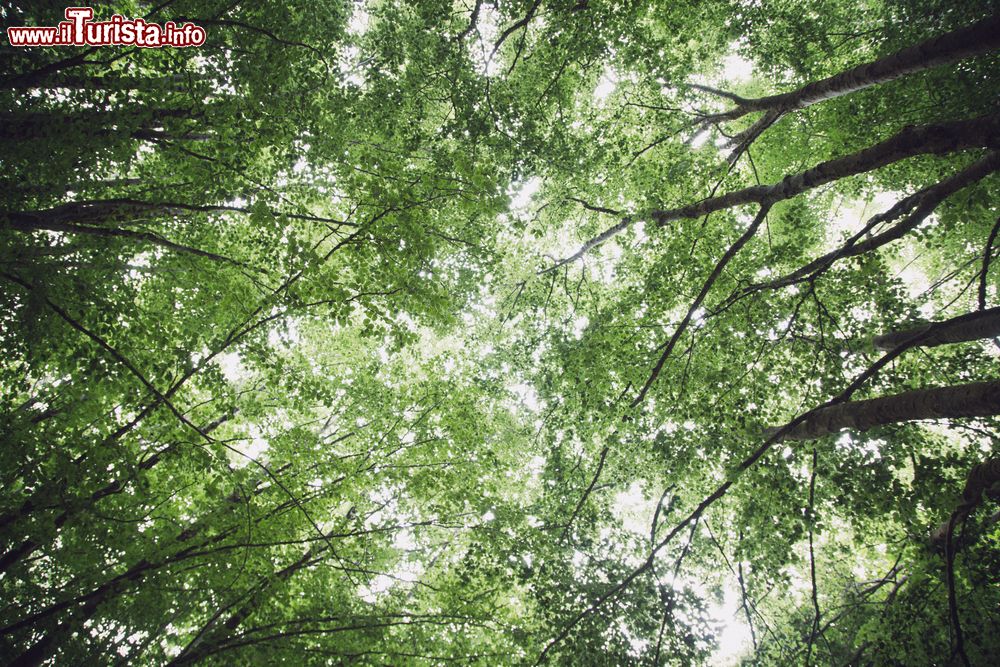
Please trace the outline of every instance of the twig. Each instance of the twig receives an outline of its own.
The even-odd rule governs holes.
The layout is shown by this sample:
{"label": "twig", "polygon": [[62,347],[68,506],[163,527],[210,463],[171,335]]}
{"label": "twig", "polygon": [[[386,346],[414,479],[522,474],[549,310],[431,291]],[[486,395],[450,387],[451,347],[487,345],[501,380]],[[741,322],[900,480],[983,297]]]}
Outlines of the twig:
{"label": "twig", "polygon": [[980,275],[978,295],[978,304],[979,310],[986,310],[986,290],[988,273],[992,257],[992,251],[993,245],[1000,230],[1000,218],[999,216],[992,229],[985,247],[983,256],[982,269]]}
{"label": "twig", "polygon": [[600,476],[609,450],[608,445],[602,449],[596,471],[589,485],[580,499],[560,535],[560,539],[564,539],[573,522],[582,508],[588,497],[595,487]]}

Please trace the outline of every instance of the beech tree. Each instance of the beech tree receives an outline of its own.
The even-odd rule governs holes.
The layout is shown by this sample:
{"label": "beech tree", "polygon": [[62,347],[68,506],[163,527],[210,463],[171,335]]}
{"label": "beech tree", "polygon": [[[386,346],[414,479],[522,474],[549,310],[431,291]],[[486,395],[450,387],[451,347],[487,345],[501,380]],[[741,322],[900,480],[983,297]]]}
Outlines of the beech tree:
{"label": "beech tree", "polygon": [[[843,3],[837,0],[671,3],[597,0],[266,2],[112,2],[94,14],[203,26],[207,42],[192,48],[2,46],[0,50],[0,351],[0,654],[9,665],[447,664],[985,665],[1000,652],[1000,554],[998,233],[1000,229],[1000,7],[983,0]],[[8,2],[0,10],[5,27],[56,25],[66,7],[52,2]]]}

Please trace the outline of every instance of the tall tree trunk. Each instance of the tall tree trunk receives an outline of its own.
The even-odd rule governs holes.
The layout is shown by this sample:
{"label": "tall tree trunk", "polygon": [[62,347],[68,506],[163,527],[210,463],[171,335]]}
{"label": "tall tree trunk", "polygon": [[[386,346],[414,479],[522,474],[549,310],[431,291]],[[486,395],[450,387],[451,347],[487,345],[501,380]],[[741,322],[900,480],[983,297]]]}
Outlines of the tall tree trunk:
{"label": "tall tree trunk", "polygon": [[[174,202],[155,202],[126,198],[101,199],[66,203],[46,210],[0,212],[0,220],[7,219],[14,225],[30,225],[64,223],[81,223],[98,224],[113,220],[128,220],[140,216],[144,218],[181,216],[193,213],[232,212],[250,214],[253,208],[229,205],[197,204]],[[343,226],[356,227],[354,223],[321,216],[271,211],[273,215],[282,215],[291,219],[328,223]]]}
{"label": "tall tree trunk", "polygon": [[674,220],[700,217],[720,210],[752,204],[771,204],[790,199],[809,190],[848,177],[872,171],[907,158],[925,154],[941,154],[977,148],[1000,148],[1000,114],[990,114],[975,118],[938,124],[907,127],[888,139],[851,154],[823,162],[810,169],[791,175],[774,184],[752,186],[671,209],[655,209],[645,214],[627,218],[585,242],[577,252],[541,272],[546,273],[579,259],[592,249],[631,227],[636,221],[649,218],[661,227]]}
{"label": "tall tree trunk", "polygon": [[11,228],[22,232],[45,231],[50,231],[76,235],[86,235],[107,238],[120,238],[161,247],[183,254],[189,254],[218,262],[253,269],[245,263],[226,256],[171,241],[155,233],[110,227],[102,227],[35,220],[25,217],[16,217],[11,219],[9,223]]}
{"label": "tall tree trunk", "polygon": [[1000,380],[945,387],[914,390],[894,395],[873,399],[850,402],[829,407],[819,411],[783,436],[782,440],[807,440],[821,437],[843,430],[864,431],[876,426],[924,419],[978,417],[1000,414]]}
{"label": "tall tree trunk", "polygon": [[765,111],[764,115],[729,142],[735,147],[729,159],[731,164],[759,136],[787,113],[915,73],[967,58],[988,53],[1000,47],[1000,16],[993,16],[980,22],[928,40],[871,62],[865,63],[822,80],[812,82],[794,91],[758,98],[747,98],[701,86],[696,87],[713,92],[736,102],[736,106],[730,110],[706,116],[701,123],[715,123],[734,120],[754,112]]}
{"label": "tall tree trunk", "polygon": [[739,98],[737,109],[721,114],[727,119],[735,119],[751,112],[777,109],[790,110],[803,108],[817,103],[902,77],[906,75],[977,55],[988,53],[1000,47],[1000,16],[992,16],[984,20],[966,27],[930,39],[871,62],[865,63],[827,78],[806,85],[792,92],[751,99]]}
{"label": "tall tree trunk", "polygon": [[[899,201],[889,210],[871,217],[862,228],[845,242],[841,247],[813,260],[797,269],[779,278],[762,283],[753,284],[734,294],[727,303],[754,292],[788,286],[815,276],[826,270],[837,261],[869,252],[902,238],[917,227],[949,196],[995,172],[1000,169],[1000,152],[992,152],[946,179],[925,188]],[[888,223],[905,215],[903,219],[877,234],[872,234],[873,230],[880,225]]]}
{"label": "tall tree trunk", "polygon": [[[179,74],[163,76],[149,77],[110,76],[67,76],[51,77],[45,80],[32,79],[28,78],[12,79],[4,86],[14,89],[24,89],[35,88],[44,89],[109,90],[118,91],[129,90],[186,93],[187,76]],[[195,76],[196,82],[205,80]]]}
{"label": "tall tree trunk", "polygon": [[[936,329],[935,333],[916,343],[924,348],[995,337],[1000,336],[1000,307],[996,307],[941,323],[945,326]],[[876,348],[882,350],[889,350],[923,335],[937,323],[928,322],[910,328],[886,333],[873,337],[873,343]]]}
{"label": "tall tree trunk", "polygon": [[[244,621],[258,609],[274,585],[288,579],[298,571],[314,562],[317,557],[311,548],[301,558],[282,569],[260,579],[251,591],[243,597],[247,600],[221,624],[220,619],[233,605],[219,610],[200,630],[184,650],[169,663],[169,667],[176,667],[194,663],[212,653],[242,625]],[[322,547],[317,551],[322,552]]]}
{"label": "tall tree trunk", "polygon": [[699,217],[719,210],[748,204],[783,201],[814,188],[848,177],[872,171],[909,157],[924,154],[942,154],[974,148],[1000,148],[1000,115],[990,114],[975,118],[938,124],[907,127],[892,137],[855,153],[830,160],[797,174],[787,176],[779,183],[749,187],[673,209],[652,211],[651,216],[660,227],[674,219]]}

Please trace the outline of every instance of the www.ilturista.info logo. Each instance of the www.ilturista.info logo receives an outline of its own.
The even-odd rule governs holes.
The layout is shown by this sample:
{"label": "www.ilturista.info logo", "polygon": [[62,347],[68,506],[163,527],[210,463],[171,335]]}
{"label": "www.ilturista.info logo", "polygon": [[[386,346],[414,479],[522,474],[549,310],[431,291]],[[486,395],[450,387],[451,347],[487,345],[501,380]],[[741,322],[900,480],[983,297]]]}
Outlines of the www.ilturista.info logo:
{"label": "www.ilturista.info logo", "polygon": [[125,45],[150,48],[200,46],[205,42],[206,34],[203,28],[192,23],[177,25],[171,20],[163,24],[149,23],[140,18],[128,19],[116,14],[107,21],[92,21],[94,10],[88,7],[70,7],[65,9],[65,19],[56,26],[22,27],[7,27],[7,33],[10,44],[16,47],[45,46],[84,46]]}

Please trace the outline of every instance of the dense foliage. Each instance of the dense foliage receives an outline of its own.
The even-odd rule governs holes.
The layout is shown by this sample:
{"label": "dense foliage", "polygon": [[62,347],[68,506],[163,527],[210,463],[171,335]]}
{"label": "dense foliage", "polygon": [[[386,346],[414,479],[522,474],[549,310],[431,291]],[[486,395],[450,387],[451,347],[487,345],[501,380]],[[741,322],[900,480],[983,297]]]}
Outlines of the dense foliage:
{"label": "dense foliage", "polygon": [[[689,3],[618,0],[422,0],[310,1],[124,0],[95,12],[204,26],[203,47],[150,49],[123,46],[0,48],[0,656],[14,665],[348,664],[985,665],[1000,652],[1000,524],[995,513],[1000,435],[998,378],[1000,255],[1000,6],[985,0],[709,0]],[[4,27],[56,25],[66,5],[49,0],[0,2]]]}

